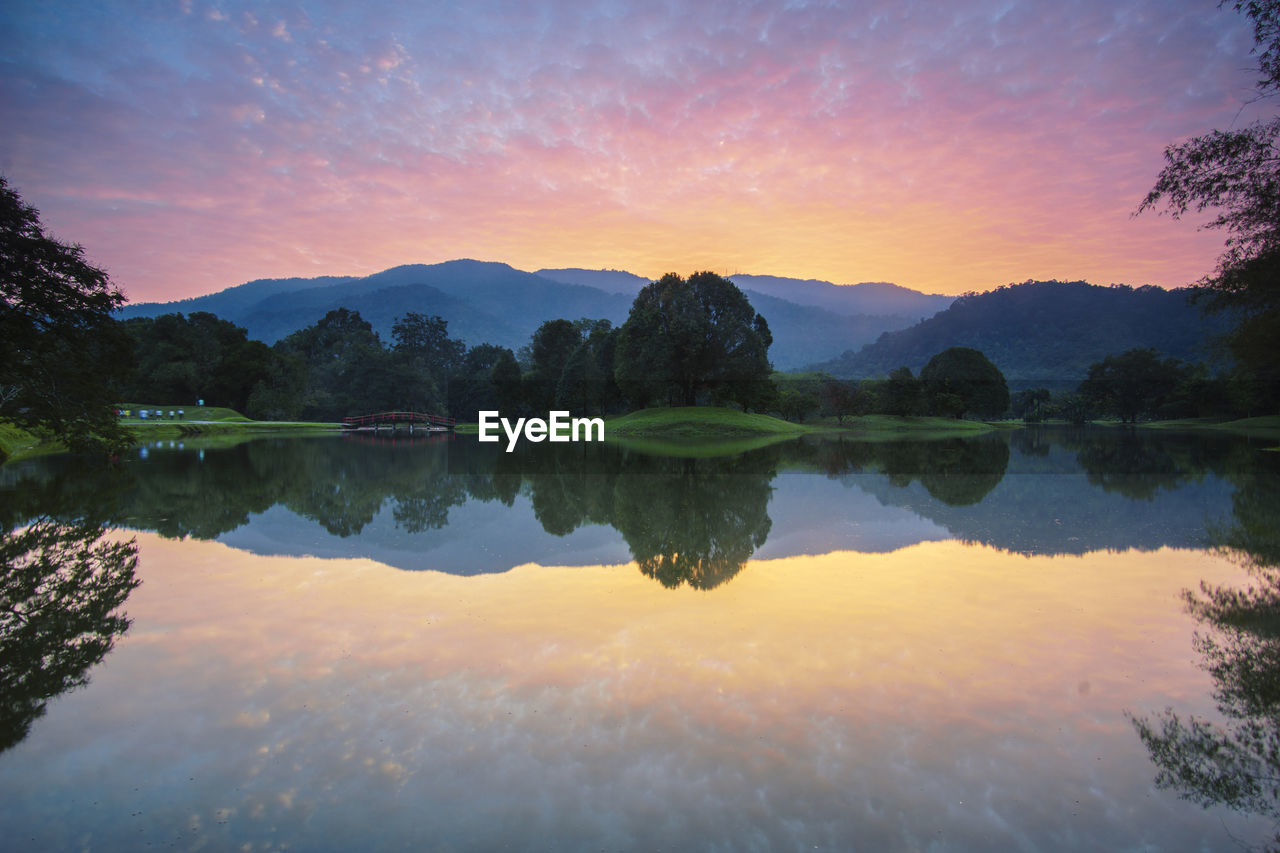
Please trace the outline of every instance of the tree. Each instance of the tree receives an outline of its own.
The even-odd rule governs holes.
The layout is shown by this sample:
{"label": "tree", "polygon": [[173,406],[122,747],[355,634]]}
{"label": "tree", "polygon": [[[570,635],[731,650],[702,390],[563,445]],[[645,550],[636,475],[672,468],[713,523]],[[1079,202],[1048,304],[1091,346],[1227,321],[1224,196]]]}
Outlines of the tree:
{"label": "tree", "polygon": [[1175,359],[1160,359],[1156,350],[1148,349],[1131,349],[1117,356],[1110,356],[1090,366],[1087,378],[1080,385],[1078,390],[1094,411],[1114,415],[1125,423],[1135,423],[1139,417],[1153,417],[1177,388],[1185,375],[1185,368]]}
{"label": "tree", "polygon": [[518,363],[510,349],[502,348],[490,370],[490,376],[498,411],[513,411],[520,406],[523,396],[522,378]]}
{"label": "tree", "polygon": [[619,385],[641,405],[665,392],[685,405],[696,405],[700,391],[714,391],[720,399],[742,400],[756,391],[756,384],[771,373],[766,350],[773,339],[763,318],[756,313],[743,293],[733,283],[711,272],[698,272],[686,280],[673,272],[640,290],[618,337],[615,372]]}
{"label": "tree", "polygon": [[555,405],[556,392],[565,368],[573,354],[582,342],[582,330],[572,322],[561,318],[544,322],[535,332],[531,340],[531,372],[529,384],[531,403],[536,411],[547,411]]}
{"label": "tree", "polygon": [[991,417],[1002,415],[1009,407],[1010,397],[1006,381],[1000,370],[979,350],[966,347],[952,347],[932,357],[920,374],[930,408],[937,414],[960,418],[968,412]]}
{"label": "tree", "polygon": [[824,409],[830,413],[835,415],[839,423],[843,423],[844,417],[865,415],[870,411],[871,403],[869,396],[856,382],[833,379],[826,379],[822,385],[821,398]]}
{"label": "tree", "polygon": [[902,366],[890,372],[887,381],[883,384],[880,394],[880,407],[883,412],[891,415],[902,416],[915,415],[920,411],[922,388],[921,384],[908,367]]}
{"label": "tree", "polygon": [[785,420],[803,422],[809,414],[818,409],[820,405],[820,401],[816,395],[810,392],[793,388],[784,388],[779,391],[777,405],[780,412]]}
{"label": "tree", "polygon": [[1170,708],[1149,717],[1126,712],[1156,767],[1155,785],[1205,807],[1221,806],[1262,816],[1272,823],[1271,850],[1280,849],[1280,687],[1280,512],[1280,481],[1273,470],[1259,470],[1253,457],[1235,476],[1232,519],[1208,530],[1214,551],[1248,571],[1248,582],[1222,586],[1202,581],[1198,591],[1183,590],[1184,609],[1200,623],[1192,640],[1201,666],[1213,679],[1212,695],[1217,711],[1215,715],[1180,714]]}
{"label": "tree", "polygon": [[303,402],[303,416],[316,419],[334,419],[393,408],[411,408],[434,412],[436,389],[429,376],[395,363],[368,322],[357,312],[340,307],[329,312],[315,324],[297,331],[276,344],[277,352],[298,358],[306,368],[306,385]]}
{"label": "tree", "polygon": [[[1280,115],[1237,130],[1218,130],[1166,148],[1164,168],[1138,210],[1162,208],[1176,219],[1190,212],[1214,211],[1214,217],[1203,227],[1223,229],[1229,234],[1215,271],[1200,280],[1208,311],[1229,312],[1237,321],[1234,329],[1226,335],[1226,344],[1239,365],[1260,378],[1267,403],[1274,406],[1280,399],[1280,349],[1274,345],[1280,338]],[[1260,75],[1257,85],[1259,98],[1280,94],[1280,0],[1239,0],[1232,5],[1252,20]]]}
{"label": "tree", "polygon": [[115,450],[129,445],[129,435],[116,423],[116,383],[128,369],[132,358],[129,338],[110,314],[126,301],[122,293],[111,283],[106,272],[86,262],[81,246],[63,244],[44,234],[37,210],[27,205],[0,177],[0,418],[60,439],[72,450]]}
{"label": "tree", "polygon": [[260,341],[248,339],[246,329],[206,312],[194,312],[188,316],[178,313],[128,320],[123,325],[132,339],[136,365],[121,392],[121,399],[188,406],[200,398],[210,405],[224,406],[245,412],[257,385],[276,381],[284,371],[280,355]]}
{"label": "tree", "polygon": [[619,408],[622,395],[614,377],[616,346],[619,330],[613,328],[608,320],[578,322],[579,327],[584,328],[585,338],[570,356],[563,369],[556,393],[556,406],[566,408],[585,414],[593,409],[601,415]]}
{"label": "tree", "polygon": [[425,367],[437,381],[444,381],[462,359],[466,350],[465,343],[450,338],[447,331],[448,321],[438,316],[428,316],[414,312],[407,312],[403,317],[397,318],[392,327],[393,349],[399,354],[415,359],[420,359]]}
{"label": "tree", "polygon": [[105,540],[105,528],[90,521],[62,522],[43,515],[29,521],[24,528],[0,536],[0,672],[0,752],[21,741],[53,697],[89,683],[88,671],[104,658],[131,623],[120,607],[140,582],[136,577],[137,543]]}
{"label": "tree", "polygon": [[1033,389],[1025,389],[1012,395],[1010,403],[1010,409],[1014,417],[1021,418],[1026,422],[1031,423],[1043,421],[1045,409],[1051,398],[1051,393],[1047,388],[1041,387]]}

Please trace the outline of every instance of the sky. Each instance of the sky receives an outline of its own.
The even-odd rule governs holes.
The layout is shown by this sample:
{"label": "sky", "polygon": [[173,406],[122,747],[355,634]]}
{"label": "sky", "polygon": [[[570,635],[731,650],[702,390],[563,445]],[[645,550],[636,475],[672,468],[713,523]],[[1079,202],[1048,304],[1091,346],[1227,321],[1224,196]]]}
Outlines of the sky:
{"label": "sky", "polygon": [[193,0],[23,2],[0,4],[0,172],[60,240],[79,243],[132,301],[163,301],[205,294],[257,278],[368,274],[400,264],[475,258],[532,270],[544,267],[622,268],[647,277],[702,269],[847,282],[886,281],[929,292],[960,294],[1034,278],[1181,287],[1212,271],[1224,234],[1136,209],[1154,182],[1169,143],[1253,120],[1254,59],[1247,21],[1210,0],[751,2],[744,0],[567,0],[563,2],[251,3]]}

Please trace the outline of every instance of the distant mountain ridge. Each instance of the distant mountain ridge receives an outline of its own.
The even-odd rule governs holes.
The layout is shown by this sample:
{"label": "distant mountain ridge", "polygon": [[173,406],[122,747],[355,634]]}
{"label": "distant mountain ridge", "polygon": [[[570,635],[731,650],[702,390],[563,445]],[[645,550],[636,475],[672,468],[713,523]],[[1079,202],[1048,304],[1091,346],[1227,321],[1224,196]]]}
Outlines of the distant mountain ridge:
{"label": "distant mountain ridge", "polygon": [[927,294],[886,282],[869,282],[839,285],[824,281],[744,274],[734,274],[729,278],[744,290],[848,315],[875,315],[898,316],[920,319],[931,316],[946,308],[954,301],[954,297],[937,294]]}
{"label": "distant mountain ridge", "polygon": [[[876,316],[909,318],[915,320],[930,316],[950,305],[954,297],[937,294],[927,294],[885,282],[868,282],[838,285],[827,281],[744,274],[734,274],[727,277],[750,296],[756,294],[804,306],[815,307],[849,316]],[[651,281],[628,271],[571,269],[540,269],[534,274],[559,281],[590,286],[611,292],[634,296]]]}
{"label": "distant mountain ridge", "polygon": [[1206,361],[1211,354],[1212,339],[1227,328],[1228,317],[1204,315],[1198,306],[1189,303],[1190,289],[1166,290],[1152,286],[1134,288],[1122,285],[1099,286],[1080,281],[1031,281],[957,298],[950,307],[908,328],[884,333],[875,342],[810,367],[842,378],[858,379],[882,376],[903,365],[918,373],[933,355],[952,346],[974,347],[990,358],[1012,383],[1050,387],[1072,385],[1085,378],[1089,364],[1133,348],[1153,347],[1164,355],[1188,361]]}
{"label": "distant mountain ridge", "polygon": [[[617,326],[625,321],[636,293],[650,281],[626,271],[570,269],[523,272],[503,263],[459,260],[431,265],[402,265],[365,277],[258,280],[204,296],[174,302],[129,304],[118,313],[121,318],[207,311],[245,327],[251,337],[272,343],[320,319],[331,309],[342,307],[359,312],[385,340],[396,318],[410,311],[441,316],[449,322],[449,333],[471,345],[490,343],[517,349],[524,345],[542,322],[552,319],[608,319]],[[951,299],[881,284],[838,286],[829,283],[759,276],[742,276],[765,290],[746,289],[751,304],[768,320],[775,339],[769,356],[778,369],[789,370],[871,341],[886,330],[903,328]]]}

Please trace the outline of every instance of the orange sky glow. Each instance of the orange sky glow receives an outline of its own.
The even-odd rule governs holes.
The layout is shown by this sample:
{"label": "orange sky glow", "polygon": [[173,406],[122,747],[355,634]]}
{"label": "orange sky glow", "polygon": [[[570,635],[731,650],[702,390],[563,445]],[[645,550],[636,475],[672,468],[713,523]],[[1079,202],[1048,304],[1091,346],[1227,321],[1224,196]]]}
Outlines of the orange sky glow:
{"label": "orange sky glow", "polygon": [[94,4],[14,5],[0,12],[0,45],[8,59],[0,79],[0,171],[60,238],[81,243],[133,301],[177,300],[265,277],[368,274],[401,264],[476,257],[530,270],[546,267],[616,268],[655,278],[666,271],[768,274],[844,282],[888,281],[924,291],[957,294],[1037,277],[1182,287],[1212,270],[1223,236],[1154,214],[1133,217],[1172,141],[1250,120],[1250,37],[1239,15],[1199,2],[965,3],[931,11],[897,3],[840,4],[717,2],[687,8],[577,0],[524,7],[498,3],[424,5],[356,15],[336,4],[283,4],[267,14],[247,4],[186,1],[127,14]]}

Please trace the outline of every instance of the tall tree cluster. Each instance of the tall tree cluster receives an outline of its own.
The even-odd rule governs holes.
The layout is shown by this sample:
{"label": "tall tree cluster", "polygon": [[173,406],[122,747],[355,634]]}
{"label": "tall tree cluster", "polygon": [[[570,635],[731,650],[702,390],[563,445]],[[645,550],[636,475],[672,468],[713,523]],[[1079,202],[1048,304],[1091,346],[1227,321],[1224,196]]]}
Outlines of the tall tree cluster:
{"label": "tall tree cluster", "polygon": [[641,407],[655,401],[695,406],[704,393],[717,401],[732,401],[749,405],[761,382],[771,373],[766,351],[773,341],[766,320],[752,308],[744,294],[731,282],[711,272],[698,272],[685,279],[671,272],[640,291],[618,337],[615,375],[623,391]]}
{"label": "tall tree cluster", "polygon": [[[1165,166],[1138,210],[1161,209],[1178,218],[1190,213],[1210,213],[1212,217],[1204,227],[1224,230],[1228,238],[1215,270],[1200,281],[1209,311],[1229,313],[1236,322],[1225,341],[1238,366],[1249,374],[1255,395],[1274,412],[1280,403],[1280,290],[1280,113],[1243,128],[1214,131],[1169,147],[1164,152]],[[1256,84],[1258,100],[1269,104],[1280,91],[1280,0],[1237,0],[1232,6],[1247,16],[1253,25],[1259,76]]]}
{"label": "tall tree cluster", "polygon": [[81,246],[61,243],[45,233],[37,213],[0,177],[0,419],[56,437],[73,450],[112,449],[127,445],[128,437],[116,423],[115,404],[119,380],[131,361],[129,339],[110,314],[126,301],[105,272],[86,261]]}

